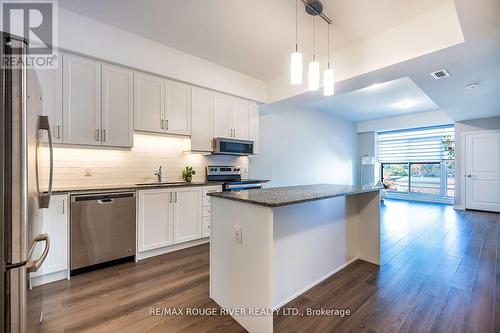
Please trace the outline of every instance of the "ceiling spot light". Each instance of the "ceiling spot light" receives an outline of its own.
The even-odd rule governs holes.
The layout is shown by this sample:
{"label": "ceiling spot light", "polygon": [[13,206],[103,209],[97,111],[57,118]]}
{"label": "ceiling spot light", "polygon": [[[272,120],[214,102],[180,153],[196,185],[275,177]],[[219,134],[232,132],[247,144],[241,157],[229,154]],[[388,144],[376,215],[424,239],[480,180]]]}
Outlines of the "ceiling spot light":
{"label": "ceiling spot light", "polygon": [[415,100],[407,99],[396,102],[396,103],[393,104],[393,107],[397,108],[404,109],[410,108],[416,105],[417,103]]}
{"label": "ceiling spot light", "polygon": [[473,82],[475,83],[471,83],[467,85],[466,86],[465,88],[469,90],[472,90],[479,87],[479,83],[477,82]]}

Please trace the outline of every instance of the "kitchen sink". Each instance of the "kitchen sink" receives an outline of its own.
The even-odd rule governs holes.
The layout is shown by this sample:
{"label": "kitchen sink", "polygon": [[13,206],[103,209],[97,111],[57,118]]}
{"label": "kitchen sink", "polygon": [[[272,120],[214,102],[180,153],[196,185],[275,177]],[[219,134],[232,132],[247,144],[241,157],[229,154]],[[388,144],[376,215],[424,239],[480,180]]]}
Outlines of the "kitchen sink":
{"label": "kitchen sink", "polygon": [[183,181],[168,181],[164,182],[155,182],[145,183],[141,183],[135,184],[138,186],[156,186],[173,185],[177,185],[184,184],[187,182]]}

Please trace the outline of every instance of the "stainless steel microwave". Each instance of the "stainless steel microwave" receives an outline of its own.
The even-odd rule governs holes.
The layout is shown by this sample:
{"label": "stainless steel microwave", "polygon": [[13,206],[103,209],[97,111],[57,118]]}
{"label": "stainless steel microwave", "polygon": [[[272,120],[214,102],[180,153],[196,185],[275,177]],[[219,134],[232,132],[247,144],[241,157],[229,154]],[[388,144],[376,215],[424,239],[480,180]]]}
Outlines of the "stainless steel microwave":
{"label": "stainless steel microwave", "polygon": [[254,146],[254,141],[243,140],[224,138],[214,138],[214,147],[213,154],[220,155],[233,155],[244,156],[253,154]]}

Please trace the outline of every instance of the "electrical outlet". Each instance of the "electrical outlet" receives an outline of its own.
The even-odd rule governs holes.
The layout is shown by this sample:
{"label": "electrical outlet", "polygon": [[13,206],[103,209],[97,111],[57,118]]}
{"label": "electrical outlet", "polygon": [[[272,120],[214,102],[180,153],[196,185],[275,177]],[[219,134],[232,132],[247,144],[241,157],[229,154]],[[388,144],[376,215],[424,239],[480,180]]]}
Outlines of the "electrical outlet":
{"label": "electrical outlet", "polygon": [[242,244],[242,229],[241,225],[234,225],[234,241],[239,244]]}

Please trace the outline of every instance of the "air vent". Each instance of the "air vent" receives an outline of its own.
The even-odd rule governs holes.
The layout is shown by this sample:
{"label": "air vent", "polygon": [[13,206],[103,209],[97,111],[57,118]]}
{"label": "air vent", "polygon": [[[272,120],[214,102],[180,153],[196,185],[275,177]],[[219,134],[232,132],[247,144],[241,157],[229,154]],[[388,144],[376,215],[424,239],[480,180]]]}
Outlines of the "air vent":
{"label": "air vent", "polygon": [[441,69],[443,70],[436,71],[432,73],[431,72],[431,76],[435,78],[437,80],[445,78],[450,76],[450,75],[445,69]]}

